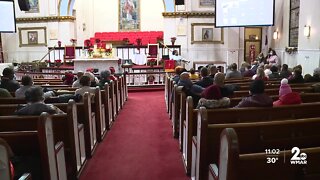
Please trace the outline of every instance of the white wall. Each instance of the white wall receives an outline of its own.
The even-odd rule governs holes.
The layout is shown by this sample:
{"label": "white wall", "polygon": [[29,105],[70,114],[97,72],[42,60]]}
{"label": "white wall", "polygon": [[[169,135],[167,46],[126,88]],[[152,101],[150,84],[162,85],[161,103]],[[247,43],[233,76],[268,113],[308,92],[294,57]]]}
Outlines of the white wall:
{"label": "white wall", "polygon": [[[41,59],[48,51],[48,46],[51,47],[57,45],[58,40],[62,41],[62,46],[71,44],[70,39],[75,38],[74,27],[74,22],[34,22],[32,23],[17,23],[17,32],[9,34],[2,34],[2,38],[4,54],[4,58],[6,62],[27,62]],[[28,27],[46,27],[47,40],[47,46],[20,47],[19,46],[19,32],[18,28],[25,28]],[[17,1],[15,1],[15,10],[17,18],[30,17],[39,17],[58,16],[58,0],[40,0],[39,3],[39,13],[31,13],[20,11],[19,6]],[[55,31],[57,38],[50,37],[50,31]]]}
{"label": "white wall", "polygon": [[[81,1],[77,0],[74,8],[77,12],[77,22],[78,26],[77,30],[78,34],[77,33],[78,38],[83,40],[88,38],[93,37],[95,32],[117,32],[119,27],[118,28],[119,9],[118,0],[101,0]],[[140,11],[141,31],[163,31],[163,18],[162,14],[165,10],[163,0],[140,0]],[[87,30],[83,31],[83,23],[86,27]]]}
{"label": "white wall", "polygon": [[[294,54],[289,54],[285,52],[285,48],[288,47],[289,37],[289,14],[290,0],[276,0],[276,14],[275,25],[273,28],[272,32],[278,28],[280,34],[280,38],[276,40],[273,40],[273,46],[277,51],[278,54],[281,58],[282,62],[287,64],[292,67],[298,64],[301,64],[303,68],[303,74],[312,74],[314,69],[319,66],[320,60],[320,25],[318,21],[317,21],[320,17],[320,11],[317,9],[320,5],[320,1],[308,0],[300,0],[300,6],[299,29],[299,33],[298,52]],[[305,25],[311,25],[311,34],[309,39],[303,35],[303,30]]]}

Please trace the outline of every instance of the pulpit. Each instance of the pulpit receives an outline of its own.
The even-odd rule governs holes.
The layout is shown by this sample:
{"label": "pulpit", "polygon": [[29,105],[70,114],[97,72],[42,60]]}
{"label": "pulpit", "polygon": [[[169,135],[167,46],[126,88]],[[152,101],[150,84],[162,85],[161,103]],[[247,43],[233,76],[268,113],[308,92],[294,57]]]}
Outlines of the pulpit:
{"label": "pulpit", "polygon": [[67,61],[72,62],[73,59],[75,59],[75,46],[65,46],[64,55],[64,65],[65,63],[66,65]]}

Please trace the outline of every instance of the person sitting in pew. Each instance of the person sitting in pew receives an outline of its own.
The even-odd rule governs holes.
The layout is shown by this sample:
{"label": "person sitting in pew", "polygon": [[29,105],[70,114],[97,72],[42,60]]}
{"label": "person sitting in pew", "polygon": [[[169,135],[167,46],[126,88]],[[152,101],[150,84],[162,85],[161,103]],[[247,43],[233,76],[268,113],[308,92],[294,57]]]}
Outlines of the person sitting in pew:
{"label": "person sitting in pew", "polygon": [[210,86],[210,89],[211,93],[210,97],[206,97],[209,99],[203,98],[201,98],[198,103],[197,109],[199,109],[201,107],[205,107],[210,109],[217,108],[228,107],[230,104],[230,99],[226,97],[223,97],[221,93],[220,87],[214,84],[215,85]]}
{"label": "person sitting in pew", "polygon": [[80,88],[81,87],[80,82],[80,78],[84,75],[83,71],[78,71],[77,74],[77,80],[74,81],[72,85],[73,88]]}
{"label": "person sitting in pew", "polygon": [[44,101],[45,98],[44,97],[43,89],[41,87],[35,86],[34,87],[30,87],[25,93],[25,98],[27,102],[27,105],[18,107],[18,110],[14,113],[17,115],[39,115],[43,112],[46,112],[50,114],[60,114],[64,113],[64,112],[55,106],[51,104],[45,104]]}
{"label": "person sitting in pew", "polygon": [[214,79],[215,75],[218,71],[216,66],[212,64],[212,65],[209,66],[209,77],[213,79]]}
{"label": "person sitting in pew", "polygon": [[251,65],[247,63],[246,64],[245,62],[244,67],[243,77],[250,77],[250,78],[255,75],[255,72],[251,69]]}
{"label": "person sitting in pew", "polygon": [[207,75],[209,75],[208,68],[204,67],[202,68],[201,68],[200,72],[201,78],[202,79],[197,82],[195,84],[200,86],[204,88],[208,87],[208,86],[212,85],[213,81],[214,80]]}
{"label": "person sitting in pew", "polygon": [[3,88],[0,88],[0,96],[1,98],[12,97],[12,96],[9,91]]}
{"label": "person sitting in pew", "polygon": [[115,68],[113,67],[111,67],[109,68],[110,72],[110,79],[114,81],[118,79],[116,77],[115,74]]}
{"label": "person sitting in pew", "polygon": [[295,67],[294,66],[293,74],[288,80],[289,84],[300,83],[304,83],[304,79],[302,75],[302,67],[303,66],[299,65]]}
{"label": "person sitting in pew", "polygon": [[72,71],[69,71],[65,72],[65,74],[62,78],[64,86],[65,85],[72,85],[74,80],[74,76]]}
{"label": "person sitting in pew", "polygon": [[287,64],[283,64],[280,72],[280,77],[283,78],[289,78],[292,74],[288,69],[288,65]]}
{"label": "person sitting in pew", "polygon": [[219,72],[220,73],[216,73],[214,80],[214,83],[210,86],[205,89],[202,93],[201,96],[202,98],[211,99],[214,92],[210,89],[214,87],[212,86],[218,86],[223,97],[229,97],[233,95],[234,91],[234,89],[237,89],[237,85],[233,84],[224,85],[225,79],[225,75],[223,73]]}
{"label": "person sitting in pew", "polygon": [[292,90],[289,84],[288,85],[288,80],[285,78],[281,80],[281,85],[279,91],[279,100],[273,102],[273,106],[289,105],[296,104],[301,104],[302,102],[301,98],[299,93],[295,92],[292,92]]}
{"label": "person sitting in pew", "polygon": [[273,99],[264,93],[265,87],[264,81],[260,79],[257,80],[254,80],[250,85],[250,90],[249,92],[250,96],[248,97],[243,98],[235,108],[250,107],[272,107],[273,105]]}
{"label": "person sitting in pew", "polygon": [[14,79],[14,70],[10,68],[5,68],[2,73],[3,75],[1,79],[0,89],[1,88],[7,89],[10,92],[15,92],[19,87],[20,89],[20,84],[15,80]]}
{"label": "person sitting in pew", "polygon": [[105,71],[101,71],[100,76],[100,80],[98,84],[98,87],[99,85],[100,89],[104,89],[105,82],[106,83],[110,83],[111,80],[110,77],[111,74],[110,71],[106,70]]}
{"label": "person sitting in pew", "polygon": [[267,75],[265,73],[264,69],[260,68],[258,68],[256,73],[252,78],[252,80],[256,80],[260,79],[264,81],[267,81],[269,79]]}
{"label": "person sitting in pew", "polygon": [[[20,98],[25,98],[25,92],[32,87],[34,87],[33,79],[29,76],[28,75],[24,75],[21,80],[21,84],[24,86],[22,86],[18,89],[17,89],[15,93],[15,97]],[[44,92],[44,95],[45,99],[51,97],[55,96],[55,92],[53,91],[46,91],[48,92]]]}
{"label": "person sitting in pew", "polygon": [[192,96],[195,104],[198,104],[198,100],[200,99],[201,94],[204,89],[204,88],[198,85],[192,83],[192,80],[191,82],[189,74],[188,72],[184,72],[180,75],[180,79],[178,83],[178,86],[183,86],[183,90],[186,94],[188,96]]}
{"label": "person sitting in pew", "polygon": [[195,80],[199,79],[199,75],[197,74],[196,73],[194,68],[190,68],[189,72],[190,70],[190,78],[191,80]]}
{"label": "person sitting in pew", "polygon": [[179,66],[178,65],[175,69],[175,76],[172,78],[175,83],[177,84],[179,82],[181,73],[182,73],[183,67]]}
{"label": "person sitting in pew", "polygon": [[[89,72],[85,72],[83,76],[86,76],[90,78],[90,86],[92,87],[96,87],[99,82],[99,81],[95,75],[93,73]],[[81,86],[81,83],[80,84]]]}
{"label": "person sitting in pew", "polygon": [[238,78],[242,78],[242,74],[237,70],[237,65],[236,63],[232,63],[230,66],[230,72],[229,70],[226,74],[226,79]]}
{"label": "person sitting in pew", "polygon": [[78,94],[82,96],[83,96],[85,92],[89,92],[91,94],[95,94],[95,88],[91,87],[90,86],[91,82],[90,77],[89,77],[85,75],[81,77],[80,82],[81,88],[80,88],[75,91],[75,95],[79,95]]}
{"label": "person sitting in pew", "polygon": [[268,76],[270,80],[271,79],[279,79],[280,77],[278,70],[278,67],[276,66],[272,66],[270,69],[272,73]]}

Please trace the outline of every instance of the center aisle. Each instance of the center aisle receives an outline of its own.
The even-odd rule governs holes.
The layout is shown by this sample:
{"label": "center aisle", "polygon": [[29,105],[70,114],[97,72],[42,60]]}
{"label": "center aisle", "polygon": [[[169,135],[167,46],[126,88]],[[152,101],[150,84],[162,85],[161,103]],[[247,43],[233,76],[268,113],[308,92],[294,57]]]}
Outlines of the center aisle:
{"label": "center aisle", "polygon": [[88,163],[86,168],[82,174],[80,180],[158,180],[185,180],[189,179],[185,174],[181,154],[179,151],[178,142],[172,135],[171,122],[168,117],[166,110],[163,91],[157,91],[153,92],[147,92],[129,93],[129,98],[118,116],[114,125],[100,144],[92,158]]}

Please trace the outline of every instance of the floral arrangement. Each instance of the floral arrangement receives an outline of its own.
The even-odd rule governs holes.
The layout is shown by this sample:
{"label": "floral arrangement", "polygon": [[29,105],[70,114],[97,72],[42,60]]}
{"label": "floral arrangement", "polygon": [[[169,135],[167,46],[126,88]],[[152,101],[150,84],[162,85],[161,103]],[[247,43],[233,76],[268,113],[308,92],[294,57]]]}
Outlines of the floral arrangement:
{"label": "floral arrangement", "polygon": [[112,52],[112,48],[106,48],[105,51],[106,55],[109,56]]}
{"label": "floral arrangement", "polygon": [[93,52],[93,48],[89,48],[88,51],[89,56],[92,56]]}
{"label": "floral arrangement", "polygon": [[171,41],[172,45],[174,45],[177,38],[175,37],[171,37]]}
{"label": "floral arrangement", "polygon": [[157,60],[153,58],[152,59],[148,59],[147,64],[147,65],[152,66],[154,66],[156,64]]}
{"label": "floral arrangement", "polygon": [[127,45],[129,43],[129,39],[127,38],[123,38],[123,40]]}
{"label": "floral arrangement", "polygon": [[61,41],[56,42],[58,43],[58,47],[61,47]]}
{"label": "floral arrangement", "polygon": [[290,54],[297,52],[298,48],[296,47],[286,47],[285,49],[285,53],[286,52]]}
{"label": "floral arrangement", "polygon": [[92,45],[90,40],[88,39],[87,38],[84,42],[84,46],[87,47],[91,47]]}
{"label": "floral arrangement", "polygon": [[157,42],[163,42],[163,37],[159,36],[157,38]]}
{"label": "floral arrangement", "polygon": [[137,45],[141,45],[142,39],[140,38],[138,38],[136,39]]}
{"label": "floral arrangement", "polygon": [[74,46],[77,41],[76,39],[72,38],[71,37],[70,41]]}
{"label": "floral arrangement", "polygon": [[57,59],[53,62],[55,62],[55,66],[60,67],[62,63],[62,60],[61,59]]}

